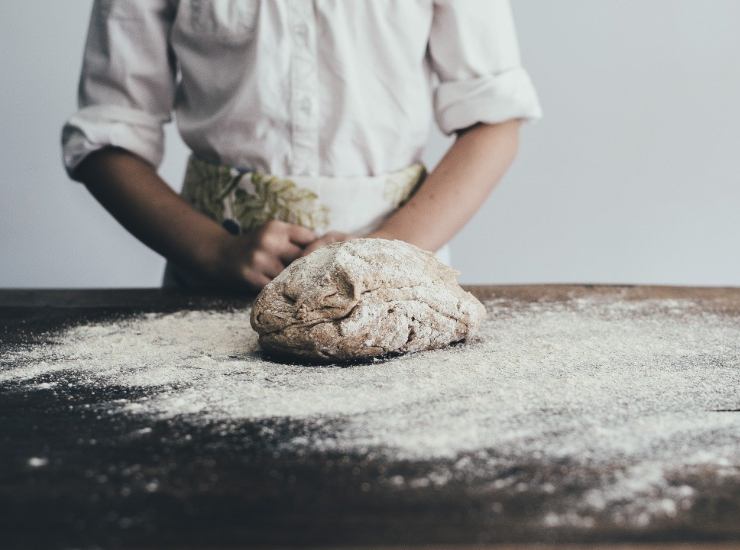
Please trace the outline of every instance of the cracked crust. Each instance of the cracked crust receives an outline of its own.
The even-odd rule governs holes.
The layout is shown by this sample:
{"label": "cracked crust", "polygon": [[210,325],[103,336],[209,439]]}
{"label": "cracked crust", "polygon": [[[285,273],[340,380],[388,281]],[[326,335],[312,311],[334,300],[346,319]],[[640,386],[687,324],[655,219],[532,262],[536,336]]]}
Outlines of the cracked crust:
{"label": "cracked crust", "polygon": [[330,245],[294,262],[262,290],[254,304],[251,315],[251,325],[258,332],[261,348],[270,353],[320,361],[350,361],[440,348],[465,340],[474,334],[485,316],[485,308],[478,300],[459,286],[456,271],[443,264],[433,255],[404,242],[379,239],[356,239]]}

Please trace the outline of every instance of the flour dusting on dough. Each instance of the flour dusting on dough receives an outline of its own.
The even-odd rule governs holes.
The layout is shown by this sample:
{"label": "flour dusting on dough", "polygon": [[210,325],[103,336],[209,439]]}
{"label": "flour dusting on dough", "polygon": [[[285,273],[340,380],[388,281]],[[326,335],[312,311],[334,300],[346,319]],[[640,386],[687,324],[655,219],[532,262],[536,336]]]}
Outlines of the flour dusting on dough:
{"label": "flour dusting on dough", "polygon": [[255,300],[251,316],[252,327],[260,334],[260,345],[268,351],[319,360],[356,360],[442,348],[473,337],[485,315],[485,308],[474,296],[461,288],[457,281],[458,272],[441,262],[432,254],[402,241],[365,238],[330,244],[294,262],[264,288]]}

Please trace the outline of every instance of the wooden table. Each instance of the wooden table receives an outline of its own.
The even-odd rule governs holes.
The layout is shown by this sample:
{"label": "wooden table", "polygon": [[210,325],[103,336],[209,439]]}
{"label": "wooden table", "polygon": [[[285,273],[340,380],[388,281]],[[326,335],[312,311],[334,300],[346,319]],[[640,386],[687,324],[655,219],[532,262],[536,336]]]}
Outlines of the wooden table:
{"label": "wooden table", "polygon": [[[694,519],[676,524],[664,523],[641,530],[598,529],[588,532],[546,528],[528,523],[528,510],[537,504],[524,497],[507,502],[508,513],[492,517],[483,513],[489,502],[459,484],[441,490],[409,489],[402,494],[359,491],[363,480],[370,482],[386,464],[361,456],[336,456],[329,453],[276,457],[267,449],[245,448],[241,442],[253,436],[254,427],[247,422],[226,437],[208,425],[190,429],[191,439],[179,439],[175,422],[154,425],[155,438],[132,440],[122,436],[141,427],[138,417],[99,418],[84,411],[116,396],[114,387],[107,394],[89,393],[74,387],[53,394],[23,391],[11,383],[0,384],[0,547],[116,546],[121,547],[200,547],[252,545],[260,547],[297,546],[350,547],[407,546],[444,548],[520,544],[629,544],[605,548],[631,548],[635,545],[688,542],[708,544],[710,548],[734,548],[730,541],[740,541],[740,486],[724,492],[719,499],[707,494],[709,506],[698,509]],[[137,313],[220,308],[249,304],[249,297],[199,295],[150,289],[142,290],[0,290],[0,351],[34,343],[43,332],[94,320],[103,320]],[[624,288],[630,299],[689,298],[711,311],[740,317],[740,290],[639,287]],[[473,287],[479,297],[495,296],[519,300],[555,300],[613,292],[614,287],[586,286],[530,286],[522,287]],[[121,494],[131,467],[160,479],[159,492],[137,491]],[[28,468],[27,457],[41,447],[51,448],[64,459],[45,469]],[[289,434],[290,427],[275,425],[276,432]],[[403,466],[411,471],[426,465],[410,463]],[[12,364],[0,364],[0,369],[14,368]]]}

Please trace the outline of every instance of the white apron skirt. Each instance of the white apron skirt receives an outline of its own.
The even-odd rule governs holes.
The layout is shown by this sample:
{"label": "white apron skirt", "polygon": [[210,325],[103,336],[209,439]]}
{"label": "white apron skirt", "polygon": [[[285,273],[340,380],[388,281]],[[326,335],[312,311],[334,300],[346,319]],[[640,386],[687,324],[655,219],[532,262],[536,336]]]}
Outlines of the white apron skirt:
{"label": "white apron skirt", "polygon": [[[328,231],[336,231],[355,236],[363,236],[378,228],[391,214],[408,200],[425,178],[426,170],[422,164],[415,164],[409,167],[383,176],[338,178],[334,177],[290,176],[282,177],[209,163],[191,156],[188,163],[182,193],[183,198],[196,209],[223,226],[227,230],[236,234],[256,229],[272,219],[308,227],[320,235]],[[210,285],[197,275],[168,262],[165,272],[164,286],[194,288]],[[449,263],[449,251],[446,245],[436,254],[444,263]]]}

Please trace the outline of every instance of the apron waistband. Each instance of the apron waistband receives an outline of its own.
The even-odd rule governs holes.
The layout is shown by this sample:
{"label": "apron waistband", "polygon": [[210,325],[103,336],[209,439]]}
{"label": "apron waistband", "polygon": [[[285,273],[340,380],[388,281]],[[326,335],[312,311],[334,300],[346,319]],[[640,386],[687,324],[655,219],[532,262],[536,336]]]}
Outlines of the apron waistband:
{"label": "apron waistband", "polygon": [[421,162],[387,175],[363,177],[279,176],[213,164],[191,155],[188,164],[182,194],[192,206],[234,232],[252,230],[273,219],[301,225],[319,232],[331,230],[357,235],[368,233],[378,227],[389,215],[410,198],[426,177],[426,169]]}

